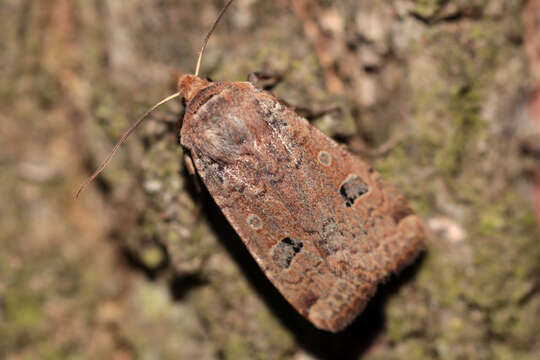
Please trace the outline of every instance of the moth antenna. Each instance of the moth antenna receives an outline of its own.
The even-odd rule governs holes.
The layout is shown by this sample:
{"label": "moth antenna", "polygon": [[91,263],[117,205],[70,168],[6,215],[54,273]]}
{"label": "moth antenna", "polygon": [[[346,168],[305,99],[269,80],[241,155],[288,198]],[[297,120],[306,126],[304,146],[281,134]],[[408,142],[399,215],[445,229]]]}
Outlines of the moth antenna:
{"label": "moth antenna", "polygon": [[113,149],[107,157],[95,172],[89,177],[85,181],[79,188],[74,197],[76,201],[80,194],[105,168],[110,162],[119,149],[121,145],[125,142],[130,135],[142,122],[146,118],[157,108],[167,102],[175,98],[180,96],[179,91],[165,98],[157,103],[153,106],[137,119],[137,121],[124,133],[120,139],[116,144]]}
{"label": "moth antenna", "polygon": [[217,18],[213,24],[210,30],[206,36],[203,42],[196,65],[195,76],[198,76],[200,68],[202,58],[208,42],[210,37],[214,31],[225,12],[234,0],[229,0],[224,6],[220,12]]}
{"label": "moth antenna", "polygon": [[[141,116],[137,120],[122,136],[116,144],[111,152],[103,162],[93,174],[85,180],[85,181],[79,188],[74,197],[76,201],[81,193],[105,168],[109,164],[113,157],[118,151],[120,147],[127,139],[131,134],[142,122],[149,115],[157,108],[167,102],[181,95],[179,91],[165,98],[154,105]],[[194,75],[198,76],[203,55],[210,37],[214,31],[227,9],[234,0],[228,0],[222,9],[205,38],[199,54]]]}

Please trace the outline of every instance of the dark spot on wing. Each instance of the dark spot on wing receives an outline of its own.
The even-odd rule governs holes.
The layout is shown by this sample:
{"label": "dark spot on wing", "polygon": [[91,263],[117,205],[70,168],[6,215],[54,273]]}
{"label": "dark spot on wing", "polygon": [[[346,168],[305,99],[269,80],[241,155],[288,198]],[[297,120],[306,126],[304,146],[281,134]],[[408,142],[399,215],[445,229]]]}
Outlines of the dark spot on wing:
{"label": "dark spot on wing", "polygon": [[294,257],[302,250],[303,244],[301,241],[287,237],[279,241],[274,247],[272,251],[272,259],[280,268],[284,269],[288,269]]}
{"label": "dark spot on wing", "polygon": [[363,195],[367,193],[369,190],[368,184],[364,182],[361,178],[356,175],[353,175],[348,177],[348,178],[341,186],[339,190],[340,194],[344,200],[347,207],[351,207],[358,198]]}

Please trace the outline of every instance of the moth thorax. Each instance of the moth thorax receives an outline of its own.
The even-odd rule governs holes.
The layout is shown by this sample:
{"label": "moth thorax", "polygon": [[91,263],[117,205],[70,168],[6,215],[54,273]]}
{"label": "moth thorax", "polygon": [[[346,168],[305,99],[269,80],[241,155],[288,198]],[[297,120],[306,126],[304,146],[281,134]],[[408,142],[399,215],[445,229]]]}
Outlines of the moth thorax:
{"label": "moth thorax", "polygon": [[182,97],[189,103],[198,92],[209,85],[209,82],[194,75],[188,74],[182,76],[179,80],[178,85],[178,90]]}

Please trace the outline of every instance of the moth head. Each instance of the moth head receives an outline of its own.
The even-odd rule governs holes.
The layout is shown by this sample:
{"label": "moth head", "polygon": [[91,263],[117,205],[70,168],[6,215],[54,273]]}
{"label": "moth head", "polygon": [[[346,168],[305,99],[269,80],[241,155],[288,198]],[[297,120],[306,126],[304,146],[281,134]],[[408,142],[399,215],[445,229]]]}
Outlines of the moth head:
{"label": "moth head", "polygon": [[203,88],[207,87],[210,83],[206,80],[202,79],[195,75],[187,74],[181,77],[178,82],[178,91],[181,96],[185,99],[188,104],[198,92]]}

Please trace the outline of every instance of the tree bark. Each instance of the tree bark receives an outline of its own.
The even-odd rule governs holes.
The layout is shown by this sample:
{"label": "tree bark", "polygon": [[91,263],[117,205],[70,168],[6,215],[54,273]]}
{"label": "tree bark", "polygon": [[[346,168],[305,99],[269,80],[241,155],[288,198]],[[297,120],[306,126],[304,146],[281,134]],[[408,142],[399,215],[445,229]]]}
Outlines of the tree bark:
{"label": "tree bark", "polygon": [[[404,192],[426,224],[426,250],[420,259],[382,287],[361,316],[344,332],[334,335],[317,330],[299,316],[270,284],[204,189],[199,194],[184,167],[178,137],[183,108],[179,101],[162,107],[132,136],[113,162],[82,197],[80,229],[101,229],[89,236],[88,260],[67,271],[92,277],[99,291],[86,302],[88,287],[69,294],[40,290],[29,298],[41,297],[35,312],[48,314],[46,305],[74,301],[72,323],[91,321],[61,340],[51,340],[46,350],[61,357],[77,353],[84,357],[115,354],[119,358],[277,359],[344,358],[536,359],[540,356],[539,235],[531,205],[531,177],[538,165],[538,153],[522,150],[531,137],[525,110],[530,82],[522,17],[526,1],[414,0],[366,1],[281,0],[273,2],[235,1],[210,40],[200,74],[213,80],[245,80],[250,72],[265,71],[283,77],[273,92],[300,112],[338,107],[312,119],[313,124],[368,159],[383,176]],[[24,125],[27,130],[9,139],[28,150],[35,138],[44,139],[52,157],[56,155],[50,141],[69,138],[69,144],[58,191],[65,193],[100,163],[129,124],[154,103],[175,91],[175,83],[180,74],[193,73],[200,45],[224,1],[153,1],[53,0],[45,2],[5,0],[0,5],[3,14],[12,14],[0,34],[4,49],[1,59],[3,121]],[[52,336],[57,328],[38,321],[11,332],[0,326],[0,353],[39,356],[46,346],[43,341],[28,343],[20,339]],[[58,248],[63,248],[79,236],[67,230],[58,235]],[[112,250],[121,255],[99,270],[100,254]],[[4,148],[0,155],[18,162],[20,153]],[[43,266],[59,266],[52,255],[41,259]],[[5,190],[9,202],[21,201],[21,194]],[[53,207],[60,214],[74,210],[66,204]],[[42,133],[41,118],[56,131]],[[39,255],[21,252],[20,257],[30,262]],[[40,185],[44,203],[54,201]],[[32,243],[38,236],[14,233]],[[19,290],[6,285],[5,295]],[[23,209],[46,205],[33,205],[25,200]],[[26,220],[18,219],[12,222],[22,227]],[[72,251],[83,259],[82,249]],[[55,280],[51,289],[62,287]]]}

